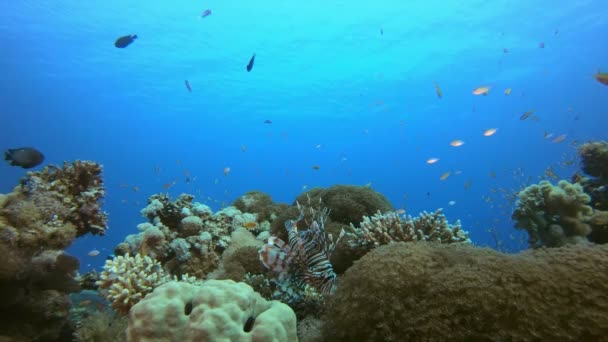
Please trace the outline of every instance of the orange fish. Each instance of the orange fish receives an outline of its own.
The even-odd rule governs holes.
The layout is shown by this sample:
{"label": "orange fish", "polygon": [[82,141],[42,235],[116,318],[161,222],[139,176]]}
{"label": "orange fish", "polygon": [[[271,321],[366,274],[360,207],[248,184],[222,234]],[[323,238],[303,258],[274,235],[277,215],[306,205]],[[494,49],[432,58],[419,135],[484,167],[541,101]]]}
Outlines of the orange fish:
{"label": "orange fish", "polygon": [[484,95],[484,96],[488,94],[490,89],[490,87],[488,86],[482,86],[474,89],[472,93],[475,95]]}
{"label": "orange fish", "polygon": [[456,139],[451,142],[450,143],[451,146],[455,147],[459,147],[463,145],[464,145],[464,141]]}
{"label": "orange fish", "polygon": [[497,130],[497,128],[490,128],[486,130],[485,130],[483,134],[483,135],[487,137],[491,136],[495,134]]}
{"label": "orange fish", "polygon": [[598,71],[598,73],[594,76],[597,81],[605,85],[608,85],[608,73],[602,73]]}
{"label": "orange fish", "polygon": [[440,180],[442,181],[445,181],[451,174],[451,172],[449,171],[445,172],[440,176]]}
{"label": "orange fish", "polygon": [[439,158],[430,158],[425,162],[428,164],[434,164],[439,161]]}
{"label": "orange fish", "polygon": [[563,135],[560,135],[556,137],[551,141],[554,143],[558,143],[562,142],[566,139],[567,135],[565,134],[561,134]]}
{"label": "orange fish", "polygon": [[252,221],[248,222],[243,223],[243,227],[248,228],[246,229],[251,229],[256,227],[257,225],[257,223]]}
{"label": "orange fish", "polygon": [[434,80],[434,84],[437,95],[441,100],[442,97],[442,92],[438,84]]}
{"label": "orange fish", "polygon": [[230,174],[231,168],[229,167],[225,167],[223,170],[224,176],[228,176],[229,172]]}
{"label": "orange fish", "polygon": [[510,95],[512,90],[511,88],[507,88],[504,92],[504,93],[506,96]]}
{"label": "orange fish", "polygon": [[80,302],[79,305],[79,306],[84,307],[89,306],[87,305],[91,304],[91,300],[84,300]]}
{"label": "orange fish", "polygon": [[315,171],[320,169],[320,166],[318,165],[313,165],[312,167],[313,171],[314,169]]}

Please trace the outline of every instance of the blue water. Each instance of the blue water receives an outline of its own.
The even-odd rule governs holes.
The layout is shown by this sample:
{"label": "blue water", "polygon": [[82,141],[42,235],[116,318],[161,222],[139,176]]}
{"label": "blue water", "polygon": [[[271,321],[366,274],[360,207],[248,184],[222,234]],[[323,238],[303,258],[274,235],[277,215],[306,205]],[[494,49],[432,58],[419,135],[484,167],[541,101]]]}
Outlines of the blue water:
{"label": "blue water", "polygon": [[[396,208],[405,208],[411,214],[443,208],[450,221],[460,218],[476,244],[495,246],[488,229],[494,227],[511,251],[525,247],[526,236],[513,228],[511,205],[495,189],[519,190],[529,175],[535,184],[549,165],[562,178],[569,178],[578,168],[577,162],[569,168],[558,165],[577,156],[570,142],[606,139],[608,88],[592,78],[599,68],[608,72],[608,45],[604,44],[608,25],[608,1],[477,1],[467,0],[383,1],[191,1],[130,1],[22,0],[0,2],[0,114],[2,119],[0,147],[36,146],[46,154],[46,164],[85,158],[103,163],[107,193],[104,209],[110,213],[110,229],[105,237],[83,237],[69,250],[81,258],[83,270],[101,266],[113,247],[145,220],[138,214],[150,195],[164,191],[163,184],[176,182],[168,191],[173,197],[187,191],[216,210],[249,190],[261,190],[271,194],[274,200],[291,203],[303,188],[339,184],[368,185],[387,196]],[[6,165],[0,165],[0,192],[9,193],[26,171]],[[140,37],[127,49],[114,48],[116,37],[134,33]],[[561,144],[542,138],[545,132],[568,136]],[[480,86],[491,86],[489,96],[473,96],[472,90]],[[539,122],[518,119],[527,110],[534,110]],[[244,70],[253,52],[257,55],[252,72]],[[493,137],[481,135],[486,128],[499,128]],[[86,253],[93,248],[102,250],[102,256],[90,257]],[[466,143],[457,149],[448,143],[459,138]],[[199,15],[209,7],[214,13],[202,20]],[[440,86],[444,97],[438,99],[433,81]],[[196,180],[186,184],[184,169]],[[441,160],[432,166],[425,163],[433,156]],[[447,180],[439,180],[445,171],[453,172]],[[185,89],[185,79],[192,85],[193,93]],[[463,188],[468,179],[473,183],[469,190]],[[510,97],[503,94],[506,88],[513,88]],[[222,174],[225,167],[232,168],[228,176]],[[489,204],[481,196],[493,198]]]}

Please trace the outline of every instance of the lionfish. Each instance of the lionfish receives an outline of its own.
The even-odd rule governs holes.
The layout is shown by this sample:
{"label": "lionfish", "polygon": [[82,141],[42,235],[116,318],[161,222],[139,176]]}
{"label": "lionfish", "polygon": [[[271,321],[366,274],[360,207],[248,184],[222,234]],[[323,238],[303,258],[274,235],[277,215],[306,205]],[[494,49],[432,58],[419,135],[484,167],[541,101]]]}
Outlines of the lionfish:
{"label": "lionfish", "polygon": [[337,244],[346,233],[342,229],[338,238],[334,243],[331,233],[327,236],[324,225],[330,211],[326,208],[320,212],[311,209],[313,220],[307,231],[298,231],[297,225],[304,217],[304,211],[298,203],[298,207],[301,213],[296,220],[288,220],[284,223],[288,233],[288,243],[275,236],[270,237],[267,243],[259,250],[259,257],[262,263],[270,270],[278,273],[278,284],[283,292],[287,292],[292,298],[297,296],[291,287],[295,285],[298,289],[303,289],[305,285],[313,286],[320,294],[333,294],[337,286],[337,277],[329,260]]}

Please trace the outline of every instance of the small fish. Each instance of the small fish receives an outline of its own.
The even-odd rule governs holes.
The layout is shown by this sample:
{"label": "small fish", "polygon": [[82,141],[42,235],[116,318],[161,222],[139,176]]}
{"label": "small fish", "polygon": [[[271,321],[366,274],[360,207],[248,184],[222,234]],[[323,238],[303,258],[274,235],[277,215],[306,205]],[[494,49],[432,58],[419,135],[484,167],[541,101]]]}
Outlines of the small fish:
{"label": "small fish", "polygon": [[133,186],[133,188],[132,188],[134,192],[138,192],[139,191],[139,187],[137,186]]}
{"label": "small fish", "polygon": [[88,252],[88,256],[95,257],[99,255],[101,251],[94,249]]}
{"label": "small fish", "polygon": [[192,89],[190,84],[188,80],[185,80],[185,85],[189,92],[192,92]]}
{"label": "small fish", "polygon": [[505,95],[507,96],[511,94],[512,90],[511,88],[507,88],[504,92]]}
{"label": "small fish", "polygon": [[267,124],[272,124],[272,121],[268,119],[267,119],[262,123]]}
{"label": "small fish", "polygon": [[163,187],[163,189],[167,190],[171,188],[174,184],[175,186],[175,181],[172,181],[172,182],[164,184]]}
{"label": "small fish", "polygon": [[495,134],[497,130],[497,128],[489,128],[484,131],[483,135],[487,137],[491,136]]}
{"label": "small fish", "polygon": [[115,47],[120,48],[125,48],[131,44],[134,40],[138,38],[138,36],[136,35],[126,35],[128,36],[123,36],[119,38],[115,41]]}
{"label": "small fish", "polygon": [[246,147],[243,143],[241,146],[241,150],[242,152],[246,152]]}
{"label": "small fish", "polygon": [[464,141],[456,139],[456,140],[451,141],[450,144],[453,147],[459,147],[463,145],[464,145]]}
{"label": "small fish", "polygon": [[313,171],[314,169],[315,171],[320,169],[320,166],[318,165],[313,165],[312,167]]}
{"label": "small fish", "polygon": [[545,131],[543,136],[545,140],[546,139],[551,139],[549,138],[553,137],[554,134],[552,133],[548,133],[550,132]]}
{"label": "small fish", "polygon": [[489,86],[482,86],[474,89],[472,93],[477,96],[482,95],[486,96],[489,92],[490,88]]}
{"label": "small fish", "polygon": [[254,53],[251,58],[249,62],[246,67],[246,69],[249,73],[252,69],[254,64],[255,57],[255,53]]}
{"label": "small fish", "polygon": [[442,181],[445,181],[451,174],[451,172],[449,171],[445,172],[440,176],[440,180]]}
{"label": "small fish", "polygon": [[302,186],[302,190],[306,190],[308,186],[306,184]]}
{"label": "small fish", "polygon": [[225,167],[223,170],[223,172],[224,176],[228,176],[229,172],[230,174],[231,168],[229,167]]}
{"label": "small fish", "polygon": [[434,164],[439,161],[439,158],[430,158],[425,162],[428,164]]}
{"label": "small fish", "polygon": [[456,204],[456,201],[452,200],[447,203],[451,206],[452,206]]}
{"label": "small fish", "polygon": [[383,35],[384,32],[382,28],[380,30],[381,35]]}
{"label": "small fish", "polygon": [[90,299],[86,299],[84,300],[79,303],[78,302],[78,306],[86,306],[90,304],[91,304],[91,300]]}
{"label": "small fish", "polygon": [[594,76],[597,81],[605,85],[608,85],[608,73],[602,73],[598,71],[596,75]]}
{"label": "small fish", "polygon": [[39,151],[34,148],[30,147],[20,147],[22,148],[8,149],[5,151],[4,158],[12,166],[19,166],[25,169],[32,168],[41,164],[44,160],[44,155]]}
{"label": "small fish", "polygon": [[467,190],[471,187],[472,183],[472,180],[467,180],[465,184],[464,185],[464,189]]}
{"label": "small fish", "polygon": [[503,48],[503,53],[506,53],[504,54],[509,53],[509,49],[507,48]]}
{"label": "small fish", "polygon": [[541,47],[541,49],[545,48],[545,43],[544,42],[540,42],[538,45],[540,49]]}
{"label": "small fish", "polygon": [[520,117],[520,120],[525,120],[533,114],[535,112],[532,110],[524,112]]}
{"label": "small fish", "polygon": [[405,214],[405,209],[397,209],[394,213],[398,215],[401,215]]}
{"label": "small fish", "polygon": [[567,135],[568,134],[564,134],[560,135],[556,137],[551,141],[554,143],[560,143],[564,141],[566,139]]}
{"label": "small fish", "polygon": [[321,149],[322,148],[322,144],[318,144],[316,145],[315,146],[316,149]]}
{"label": "small fish", "polygon": [[434,80],[434,84],[435,88],[438,98],[442,99],[442,92],[438,84]]}
{"label": "small fish", "polygon": [[490,177],[492,178],[496,178],[496,173],[494,171],[490,171],[489,174]]}
{"label": "small fish", "polygon": [[212,10],[208,9],[207,9],[203,11],[200,16],[202,18],[204,18],[212,14]]}

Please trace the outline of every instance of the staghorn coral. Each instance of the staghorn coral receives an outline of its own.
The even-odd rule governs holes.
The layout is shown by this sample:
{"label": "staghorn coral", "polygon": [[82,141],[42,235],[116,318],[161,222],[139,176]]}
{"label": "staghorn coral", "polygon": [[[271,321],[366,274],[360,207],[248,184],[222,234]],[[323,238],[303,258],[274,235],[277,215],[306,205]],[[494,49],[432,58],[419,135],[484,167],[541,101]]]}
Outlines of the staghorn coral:
{"label": "staghorn coral", "polygon": [[246,284],[234,282],[230,280],[208,280],[197,286],[191,284],[176,282],[170,282],[158,288],[143,300],[133,307],[130,313],[126,341],[276,341],[298,341],[296,330],[296,317],[292,310],[286,305],[276,301],[266,301]]}
{"label": "staghorn coral", "polygon": [[462,229],[459,220],[451,226],[440,208],[431,214],[425,211],[419,217],[403,216],[403,217],[393,212],[383,214],[379,211],[372,217],[364,216],[359,228],[356,228],[351,222],[350,231],[345,234],[351,238],[349,242],[352,248],[365,250],[363,254],[372,248],[395,242],[426,241],[435,241],[443,243],[470,243],[468,233]]}
{"label": "staghorn coral", "polygon": [[134,305],[157,287],[170,280],[170,276],[164,272],[159,262],[147,256],[142,256],[138,254],[132,257],[128,253],[124,256],[117,256],[111,260],[107,260],[100,275],[100,279],[97,283],[99,290],[110,303],[116,312],[123,314],[127,314],[133,305]]}
{"label": "staghorn coral", "polygon": [[529,243],[533,248],[542,246],[555,247],[570,243],[577,243],[586,242],[591,229],[588,223],[593,213],[592,209],[588,204],[590,200],[589,195],[585,194],[580,184],[572,184],[562,179],[556,187],[547,181],[542,181],[538,184],[532,185],[521,191],[518,195],[517,207],[512,216],[516,223],[516,228],[527,230],[529,235]]}
{"label": "staghorn coral", "polygon": [[516,255],[504,254],[485,248],[479,248],[468,244],[406,243],[399,242],[375,248],[346,271],[336,294],[329,302],[323,329],[325,341],[604,341],[608,330],[608,246],[569,245],[559,248],[529,250]]}

